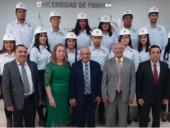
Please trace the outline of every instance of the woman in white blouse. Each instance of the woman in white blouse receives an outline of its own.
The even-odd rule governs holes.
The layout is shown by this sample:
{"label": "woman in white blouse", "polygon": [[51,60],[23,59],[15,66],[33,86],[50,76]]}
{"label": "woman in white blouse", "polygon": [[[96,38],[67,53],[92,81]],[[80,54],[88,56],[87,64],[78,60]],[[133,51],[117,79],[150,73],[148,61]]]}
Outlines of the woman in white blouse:
{"label": "woman in white blouse", "polygon": [[144,61],[149,60],[150,56],[149,55],[149,49],[150,45],[149,34],[147,28],[140,28],[138,33],[139,37],[138,51],[139,53],[139,62],[143,62]]}
{"label": "woman in white blouse", "polygon": [[98,28],[102,30],[103,34],[102,44],[101,42],[102,46],[103,46],[109,49],[110,52],[113,46],[113,44],[114,44],[118,41],[117,36],[115,31],[112,31],[112,28],[110,23],[111,21],[110,16],[105,15],[105,16],[100,17],[100,22]]}
{"label": "woman in white blouse", "polygon": [[89,47],[91,44],[91,29],[89,25],[87,16],[84,12],[80,12],[77,16],[77,21],[75,27],[72,31],[73,32],[76,34],[77,38],[77,49],[79,50],[84,47]]}
{"label": "woman in white blouse", "polygon": [[[15,59],[14,53],[15,45],[15,39],[13,35],[8,33],[4,35],[3,40],[3,46],[2,50],[0,54],[0,100],[2,97],[2,92],[1,87],[2,87],[1,85],[4,66],[4,64],[9,62]],[[12,112],[6,111],[8,110],[4,107],[7,123],[7,127],[12,127]]]}
{"label": "woman in white blouse", "polygon": [[31,49],[30,56],[30,60],[36,63],[38,68],[39,76],[39,87],[41,90],[42,98],[41,96],[42,103],[39,107],[38,105],[37,111],[39,116],[39,125],[41,126],[45,126],[46,119],[46,115],[44,114],[43,109],[46,104],[45,103],[46,94],[44,84],[44,73],[47,65],[50,61],[51,56],[50,47],[48,43],[47,31],[44,29],[46,28],[38,27],[35,30],[35,42],[33,48]]}
{"label": "woman in white blouse", "polygon": [[71,65],[75,62],[77,62],[77,60],[78,60],[80,56],[79,55],[79,50],[77,50],[77,38],[75,34],[73,33],[75,32],[71,32],[67,33],[66,37],[65,46],[67,51],[68,59],[68,60]]}

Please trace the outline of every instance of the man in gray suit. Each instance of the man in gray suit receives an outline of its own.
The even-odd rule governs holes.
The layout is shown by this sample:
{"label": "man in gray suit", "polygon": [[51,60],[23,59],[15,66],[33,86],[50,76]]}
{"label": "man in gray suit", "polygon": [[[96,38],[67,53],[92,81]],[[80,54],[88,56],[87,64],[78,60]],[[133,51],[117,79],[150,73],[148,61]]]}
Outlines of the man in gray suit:
{"label": "man in gray suit", "polygon": [[28,57],[26,46],[22,45],[17,45],[15,51],[15,57],[16,59],[4,65],[4,68],[2,82],[4,101],[5,105],[8,111],[14,112],[13,113],[14,128],[15,127],[23,127],[23,118],[24,120],[25,127],[34,127],[35,125],[36,104],[38,100],[39,96],[38,87],[38,72],[37,67],[35,63],[27,60],[27,55]]}
{"label": "man in gray suit", "polygon": [[105,105],[106,117],[106,126],[107,126],[111,127],[116,126],[116,112],[118,109],[118,126],[122,127],[126,127],[127,125],[127,120],[128,104],[130,104],[132,103],[135,96],[135,68],[134,63],[130,60],[124,57],[123,56],[124,47],[121,42],[117,43],[113,46],[113,51],[115,55],[115,57],[110,59],[107,61],[106,62],[103,70],[102,87],[102,98]]}

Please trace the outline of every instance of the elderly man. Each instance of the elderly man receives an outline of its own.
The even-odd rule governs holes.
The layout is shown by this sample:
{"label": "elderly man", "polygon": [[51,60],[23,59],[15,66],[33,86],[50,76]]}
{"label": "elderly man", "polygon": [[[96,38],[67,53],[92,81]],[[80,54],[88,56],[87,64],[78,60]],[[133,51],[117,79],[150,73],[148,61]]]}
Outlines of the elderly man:
{"label": "elderly man", "polygon": [[70,96],[71,96],[70,103],[72,107],[76,107],[76,126],[81,127],[86,127],[84,126],[91,127],[95,127],[95,116],[96,104],[97,106],[100,102],[101,98],[100,99],[101,93],[101,71],[100,64],[94,61],[90,60],[91,54],[89,49],[87,48],[81,48],[80,53],[81,60],[80,60],[72,65],[71,75],[71,79]]}
{"label": "elderly man", "polygon": [[135,96],[135,68],[134,63],[130,60],[124,57],[123,56],[123,52],[124,48],[122,44],[120,43],[116,43],[113,47],[113,51],[115,55],[115,57],[110,59],[106,61],[103,71],[102,86],[102,98],[104,103],[106,107],[106,126],[111,127],[117,126],[116,125],[116,110],[118,110],[118,126],[122,127],[126,127],[127,126],[127,122],[128,104],[132,103]]}

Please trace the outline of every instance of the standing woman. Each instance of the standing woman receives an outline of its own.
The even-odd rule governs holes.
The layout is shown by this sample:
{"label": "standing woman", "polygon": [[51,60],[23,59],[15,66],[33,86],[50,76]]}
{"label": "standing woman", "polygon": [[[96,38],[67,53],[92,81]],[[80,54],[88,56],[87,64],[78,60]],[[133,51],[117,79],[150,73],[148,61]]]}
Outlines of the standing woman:
{"label": "standing woman", "polygon": [[[15,39],[13,35],[8,33],[9,34],[5,34],[3,38],[3,46],[2,50],[0,54],[0,88],[1,98],[2,96],[2,92],[1,88],[2,90],[1,86],[2,87],[1,83],[2,85],[2,78],[4,66],[4,64],[9,62],[15,59],[14,53],[15,45]],[[12,127],[12,112],[8,111],[7,110],[5,106],[4,109],[6,117],[7,123],[6,127],[7,126],[8,127]]]}
{"label": "standing woman", "polygon": [[143,62],[144,61],[149,60],[150,56],[149,55],[149,51],[150,43],[148,30],[145,28],[140,28],[139,31],[138,36],[139,34],[139,42],[138,46],[139,58],[139,62]]}
{"label": "standing woman", "polygon": [[67,58],[66,49],[63,44],[57,44],[54,48],[52,54],[52,61],[49,63],[48,64],[45,73],[45,87],[47,95],[47,110],[48,114],[47,121],[47,127],[67,126],[70,124],[71,120],[69,112],[69,88],[70,70],[70,65],[67,61]]}
{"label": "standing woman", "polygon": [[72,32],[68,32],[70,33],[67,33],[66,37],[65,46],[67,50],[68,60],[71,65],[72,65],[75,61],[76,63],[79,58],[79,50],[77,50],[77,39],[76,35]]}
{"label": "standing woman", "polygon": [[103,34],[102,44],[101,42],[102,46],[103,46],[108,48],[110,52],[112,48],[114,43],[116,43],[118,40],[115,32],[112,31],[112,28],[110,22],[111,21],[110,16],[103,16],[100,18],[100,22],[98,28],[102,30]]}
{"label": "standing woman", "polygon": [[78,50],[79,50],[84,47],[89,47],[91,44],[91,29],[89,25],[87,16],[84,12],[80,12],[77,16],[77,21],[75,27],[72,31],[76,34],[77,38],[77,46]]}
{"label": "standing woman", "polygon": [[[167,63],[169,67],[170,70],[170,31],[168,34],[168,42],[165,48],[161,53],[161,60]],[[161,117],[161,121],[166,122],[168,120],[169,123],[170,121],[170,103],[169,101],[168,105],[164,105],[164,103],[162,107]],[[167,108],[168,106],[168,109]],[[167,112],[168,111],[168,114]]]}
{"label": "standing woman", "polygon": [[39,84],[40,84],[39,86],[41,90],[42,97],[41,102],[42,100],[42,104],[39,106],[38,106],[37,110],[39,117],[39,125],[41,126],[45,126],[45,122],[46,122],[45,116],[43,112],[43,107],[45,106],[45,102],[46,94],[44,84],[44,73],[47,65],[50,61],[51,56],[49,44],[48,43],[47,32],[44,28],[40,27],[37,27],[35,31],[35,42],[33,48],[31,49],[30,56],[30,60],[36,63],[37,65],[40,79]]}

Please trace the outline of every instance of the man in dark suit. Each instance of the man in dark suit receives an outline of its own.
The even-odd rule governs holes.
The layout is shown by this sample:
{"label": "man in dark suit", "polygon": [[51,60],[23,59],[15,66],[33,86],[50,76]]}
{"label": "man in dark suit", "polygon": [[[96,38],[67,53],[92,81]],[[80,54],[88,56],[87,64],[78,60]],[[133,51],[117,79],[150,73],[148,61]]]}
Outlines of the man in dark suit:
{"label": "man in dark suit", "polygon": [[8,63],[4,65],[3,78],[2,77],[3,93],[5,105],[7,108],[7,110],[13,112],[13,115],[14,127],[22,127],[23,125],[23,120],[24,118],[24,123],[26,127],[34,127],[35,125],[36,105],[36,101],[38,101],[39,94],[38,91],[38,77],[37,68],[36,64],[27,60],[27,55],[28,57],[26,46],[22,45],[17,45],[15,51],[15,60]]}
{"label": "man in dark suit", "polygon": [[101,99],[101,71],[100,64],[97,63],[97,62],[90,60],[90,58],[91,54],[89,49],[87,48],[82,48],[80,51],[81,60],[77,62],[72,65],[71,76],[70,95],[71,96],[70,103],[72,107],[76,107],[76,126],[83,127],[87,126],[86,125],[86,123],[88,127],[95,127],[95,116],[96,104],[99,104]]}
{"label": "man in dark suit", "polygon": [[155,127],[160,127],[160,115],[162,103],[165,104],[169,103],[168,102],[169,93],[169,72],[168,65],[165,63],[159,60],[161,51],[159,47],[160,46],[154,45],[152,46],[151,46],[149,51],[150,53],[150,60],[140,63],[137,73],[136,77],[137,79],[136,93],[137,99],[138,104],[141,106],[141,112],[139,124],[140,127],[147,127],[148,125],[149,114],[152,107],[152,113],[153,119],[152,126]]}

